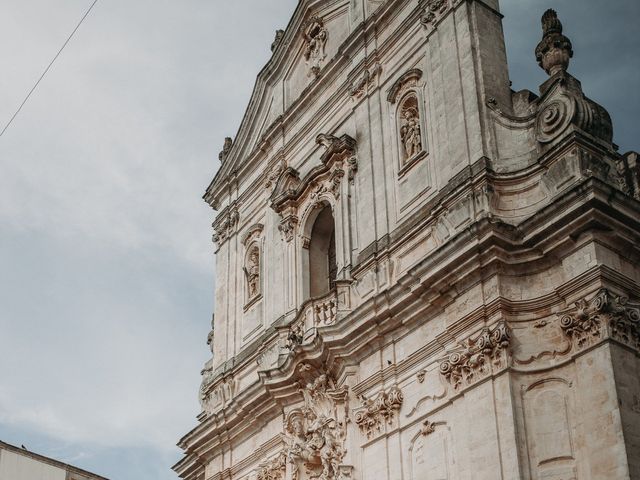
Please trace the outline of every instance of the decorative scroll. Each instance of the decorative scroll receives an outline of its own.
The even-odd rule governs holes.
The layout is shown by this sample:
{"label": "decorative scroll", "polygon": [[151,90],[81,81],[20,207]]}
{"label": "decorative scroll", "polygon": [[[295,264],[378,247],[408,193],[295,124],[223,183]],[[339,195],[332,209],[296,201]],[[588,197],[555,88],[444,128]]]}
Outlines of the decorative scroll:
{"label": "decorative scroll", "polygon": [[475,339],[468,339],[465,346],[460,350],[449,354],[445,359],[440,362],[440,374],[457,390],[466,385],[471,384],[490,373],[494,367],[499,368],[503,367],[505,354],[510,345],[511,336],[510,331],[505,322],[500,322],[494,329],[484,328],[479,336]]}
{"label": "decorative scroll", "polygon": [[404,399],[402,391],[396,385],[387,392],[382,391],[373,399],[368,399],[361,395],[362,407],[355,411],[355,422],[359,427],[361,431],[367,435],[367,438],[371,438],[376,432],[380,432],[384,424],[391,424],[395,416],[395,412],[400,410]]}

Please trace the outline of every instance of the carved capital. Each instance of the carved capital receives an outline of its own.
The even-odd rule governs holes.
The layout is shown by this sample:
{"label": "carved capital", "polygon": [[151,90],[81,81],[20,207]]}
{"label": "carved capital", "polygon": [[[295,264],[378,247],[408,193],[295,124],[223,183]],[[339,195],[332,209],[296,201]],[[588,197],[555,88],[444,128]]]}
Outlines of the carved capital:
{"label": "carved capital", "polygon": [[282,452],[275,457],[267,461],[260,465],[257,475],[256,480],[284,480],[286,472],[286,454]]}
{"label": "carved capital", "polygon": [[294,239],[296,227],[298,223],[298,216],[291,215],[284,218],[279,225],[278,229],[281,233],[283,238],[287,243]]}
{"label": "carved capital", "polygon": [[426,28],[433,28],[438,21],[444,14],[449,6],[449,0],[427,0],[424,10],[420,18],[420,23]]}
{"label": "carved capital", "polygon": [[491,373],[495,369],[503,368],[506,364],[505,355],[509,348],[511,337],[509,328],[505,322],[501,322],[492,328],[484,328],[478,337],[469,340],[458,350],[451,353],[440,362],[440,373],[456,390],[469,385]]}
{"label": "carved capital", "polygon": [[613,295],[606,289],[602,289],[590,300],[582,299],[575,302],[574,306],[560,313],[560,326],[565,336],[569,338],[575,349],[581,350],[595,344],[607,336],[620,342],[640,352],[640,303],[630,303],[627,298]]}
{"label": "carved capital", "polygon": [[355,411],[355,421],[361,431],[367,435],[367,438],[374,436],[376,432],[380,432],[384,424],[391,424],[394,418],[395,412],[401,409],[404,398],[402,391],[396,386],[387,391],[382,391],[373,399],[368,399],[363,396],[361,398],[362,406]]}
{"label": "carved capital", "polygon": [[214,229],[212,240],[216,245],[216,252],[220,247],[236,230],[239,220],[239,212],[237,204],[235,202],[220,213],[212,225]]}

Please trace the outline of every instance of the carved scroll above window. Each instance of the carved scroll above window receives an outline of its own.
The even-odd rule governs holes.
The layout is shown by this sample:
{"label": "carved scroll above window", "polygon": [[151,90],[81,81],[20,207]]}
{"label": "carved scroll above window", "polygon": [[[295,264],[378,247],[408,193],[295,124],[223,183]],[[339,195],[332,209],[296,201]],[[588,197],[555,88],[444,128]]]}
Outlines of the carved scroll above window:
{"label": "carved scroll above window", "polygon": [[325,48],[328,36],[328,32],[324,25],[324,22],[321,18],[313,16],[302,26],[302,31],[305,43],[304,48],[304,55],[308,70],[308,76],[318,77],[322,64],[326,57]]}
{"label": "carved scroll above window", "polygon": [[299,220],[304,212],[323,198],[332,198],[335,202],[339,197],[345,175],[348,180],[352,181],[357,171],[357,163],[355,155],[355,140],[348,135],[344,135],[338,138],[332,135],[320,134],[315,141],[326,149],[320,158],[321,164],[310,171],[302,180],[298,171],[290,167],[284,168],[276,180],[270,199],[270,205],[282,218],[279,228],[285,241],[290,241],[294,238]]}

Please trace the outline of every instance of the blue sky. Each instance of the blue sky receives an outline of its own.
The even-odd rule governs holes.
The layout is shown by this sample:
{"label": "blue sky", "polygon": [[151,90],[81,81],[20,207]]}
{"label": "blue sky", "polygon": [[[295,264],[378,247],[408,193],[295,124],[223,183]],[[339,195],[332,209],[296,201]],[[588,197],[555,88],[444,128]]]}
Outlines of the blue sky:
{"label": "blue sky", "polygon": [[[176,478],[168,468],[179,458],[176,440],[195,425],[200,368],[207,358],[206,342],[213,301],[213,253],[210,238],[213,213],[200,198],[218,165],[217,156],[225,136],[235,135],[257,73],[268,59],[275,29],[286,26],[296,0],[161,0],[101,0],[0,142],[0,439],[99,473],[115,480],[160,480]],[[633,34],[640,12],[637,0],[553,0],[502,0],[513,89],[536,90],[546,76],[536,63],[532,52],[540,37],[539,15],[549,6],[557,9],[576,52],[570,71],[581,80],[587,94],[610,110],[620,151],[640,148],[637,117],[640,112],[640,36]],[[7,120],[90,4],[89,0],[5,0],[0,3],[0,54],[4,61],[0,85],[0,124]]]}

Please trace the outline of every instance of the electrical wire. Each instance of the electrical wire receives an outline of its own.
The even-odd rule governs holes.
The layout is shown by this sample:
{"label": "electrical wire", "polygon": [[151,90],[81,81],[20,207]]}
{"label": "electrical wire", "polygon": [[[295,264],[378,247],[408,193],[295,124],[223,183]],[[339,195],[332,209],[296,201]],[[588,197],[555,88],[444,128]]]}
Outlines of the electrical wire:
{"label": "electrical wire", "polygon": [[94,0],[91,5],[80,20],[74,29],[43,72],[26,96],[16,111],[0,133],[0,137],[2,136],[15,119],[47,73],[74,35],[99,0]]}

